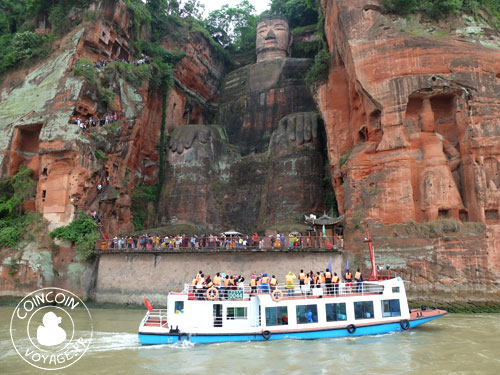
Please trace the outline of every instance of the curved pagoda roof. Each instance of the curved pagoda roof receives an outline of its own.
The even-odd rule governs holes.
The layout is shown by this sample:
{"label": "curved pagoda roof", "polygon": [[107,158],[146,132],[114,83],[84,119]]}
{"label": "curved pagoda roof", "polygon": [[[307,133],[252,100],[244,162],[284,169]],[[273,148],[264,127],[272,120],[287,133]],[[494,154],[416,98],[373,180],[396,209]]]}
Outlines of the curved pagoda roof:
{"label": "curved pagoda roof", "polygon": [[331,217],[325,214],[320,217],[315,219],[311,219],[311,218],[306,216],[305,218],[306,223],[310,224],[311,225],[333,225],[338,224],[344,221],[344,215],[342,215],[338,217]]}

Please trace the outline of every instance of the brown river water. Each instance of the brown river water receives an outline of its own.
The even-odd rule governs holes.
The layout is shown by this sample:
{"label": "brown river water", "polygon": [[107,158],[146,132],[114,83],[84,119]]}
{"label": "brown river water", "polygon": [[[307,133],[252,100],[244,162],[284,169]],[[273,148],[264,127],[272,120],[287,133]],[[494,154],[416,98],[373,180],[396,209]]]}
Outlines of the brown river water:
{"label": "brown river water", "polygon": [[500,374],[500,314],[451,314],[415,329],[403,332],[374,336],[303,341],[287,340],[263,342],[229,343],[204,345],[188,343],[169,345],[141,347],[136,332],[145,311],[141,310],[90,308],[93,325],[93,338],[88,350],[79,361],[62,370],[54,371],[40,370],[23,361],[12,346],[9,330],[11,317],[14,307],[0,307],[0,374],[171,374],[241,375],[276,374],[321,374],[350,375],[379,374]]}

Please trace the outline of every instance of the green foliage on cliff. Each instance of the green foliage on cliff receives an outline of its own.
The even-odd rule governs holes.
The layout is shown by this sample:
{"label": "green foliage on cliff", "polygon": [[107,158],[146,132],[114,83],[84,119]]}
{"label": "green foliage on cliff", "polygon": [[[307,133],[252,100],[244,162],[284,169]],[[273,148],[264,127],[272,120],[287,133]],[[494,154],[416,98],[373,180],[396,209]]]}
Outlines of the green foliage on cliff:
{"label": "green foliage on cliff", "polygon": [[[69,18],[70,10],[87,8],[91,0],[1,0],[0,5],[0,52],[0,79],[9,69],[29,66],[50,54],[52,41],[56,35],[64,35],[76,24],[80,22],[80,17]],[[52,33],[48,35],[39,35],[34,32],[42,20],[46,21],[45,26],[52,29]]]}
{"label": "green foliage on cliff", "polygon": [[269,14],[283,15],[288,21],[290,29],[315,24],[318,22],[318,18],[319,0],[272,0],[270,4],[270,9]]}
{"label": "green foliage on cliff", "polygon": [[314,63],[307,73],[305,79],[308,87],[313,90],[318,86],[327,81],[329,72],[330,54],[327,49],[323,49],[314,57]]}
{"label": "green foliage on cliff", "polygon": [[333,190],[331,171],[330,164],[327,158],[324,168],[324,175],[322,179],[322,183],[325,194],[325,206],[327,211],[330,216],[338,216],[338,209],[337,202],[334,189]]}
{"label": "green foliage on cliff", "polygon": [[88,215],[84,211],[79,211],[76,218],[68,225],[57,228],[50,232],[50,237],[53,239],[58,239],[71,242],[76,245],[75,248],[79,260],[85,260],[89,261],[93,259],[95,255],[95,246],[99,236],[96,222]]}
{"label": "green foliage on cliff", "polygon": [[0,217],[8,215],[20,215],[21,211],[21,205],[23,201],[34,195],[36,187],[36,182],[32,177],[33,171],[21,165],[17,174],[2,181],[0,181]]}
{"label": "green foliage on cliff", "polygon": [[479,234],[484,233],[486,227],[483,223],[477,222],[467,222],[463,223],[455,219],[443,218],[437,220],[421,223],[417,223],[412,221],[408,221],[406,230],[410,234],[414,234],[418,237],[425,238],[434,238],[441,237],[447,234],[453,233],[457,233],[462,231],[474,234]]}
{"label": "green foliage on cliff", "polygon": [[255,62],[255,50],[256,28],[258,16],[255,13],[255,7],[247,0],[242,0],[237,6],[231,7],[226,4],[219,9],[211,12],[203,22],[204,27],[206,28],[211,36],[219,45],[223,47],[227,57],[230,59],[230,63],[238,62],[242,64],[246,64]]}
{"label": "green foliage on cliff", "polygon": [[476,14],[477,11],[482,8],[494,14],[499,14],[500,10],[500,1],[496,0],[382,0],[383,11],[387,13],[392,13],[405,16],[411,14],[409,13],[421,12],[435,19],[441,19],[451,14],[461,12]]}
{"label": "green foliage on cliff", "polygon": [[159,198],[160,188],[157,184],[153,185],[139,185],[134,187],[131,194],[131,210],[133,217],[133,223],[136,231],[143,230],[145,222],[148,216],[148,207],[149,203],[157,203]]}
{"label": "green foliage on cliff", "polygon": [[72,67],[73,74],[84,77],[87,81],[93,85],[96,85],[97,72],[93,65],[93,62],[88,58],[80,58]]}
{"label": "green foliage on cliff", "polygon": [[106,160],[108,160],[108,158],[106,154],[101,150],[96,150],[94,153],[97,159]]}
{"label": "green foliage on cliff", "polygon": [[36,188],[36,181],[32,178],[33,170],[21,166],[17,174],[0,181],[0,246],[13,247],[23,236],[26,224],[31,220],[30,213],[23,213],[21,207],[23,202],[34,196]]}
{"label": "green foliage on cliff", "polygon": [[12,34],[8,33],[0,36],[0,50],[2,50],[2,54],[0,56],[0,77],[11,68],[21,66],[28,66],[42,58],[47,57],[50,52],[50,43],[53,37],[49,36],[42,36],[30,31],[25,31]]}
{"label": "green foliage on cliff", "polygon": [[352,151],[350,149],[349,151],[345,151],[341,157],[340,156],[338,163],[340,169],[348,160],[350,156]]}

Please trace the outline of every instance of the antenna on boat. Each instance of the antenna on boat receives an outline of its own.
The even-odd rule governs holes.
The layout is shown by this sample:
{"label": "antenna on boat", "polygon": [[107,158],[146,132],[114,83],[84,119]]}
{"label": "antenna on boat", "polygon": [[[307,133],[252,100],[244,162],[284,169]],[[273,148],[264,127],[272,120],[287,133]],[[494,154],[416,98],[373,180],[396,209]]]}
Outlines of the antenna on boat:
{"label": "antenna on boat", "polygon": [[366,233],[366,237],[364,242],[367,242],[370,252],[371,265],[372,269],[371,270],[371,274],[368,280],[378,280],[377,268],[375,263],[374,254],[372,246],[372,241],[370,237],[368,230]]}

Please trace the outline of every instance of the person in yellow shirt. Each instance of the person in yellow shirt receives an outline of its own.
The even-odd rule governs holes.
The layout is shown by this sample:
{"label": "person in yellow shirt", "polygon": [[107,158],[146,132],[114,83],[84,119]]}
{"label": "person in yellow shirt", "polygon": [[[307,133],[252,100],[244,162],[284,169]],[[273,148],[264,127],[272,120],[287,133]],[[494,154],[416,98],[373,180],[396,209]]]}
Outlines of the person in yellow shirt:
{"label": "person in yellow shirt", "polygon": [[294,284],[294,279],[296,279],[296,276],[290,271],[285,277],[285,288],[288,289],[288,296],[293,296],[294,294],[295,285]]}

